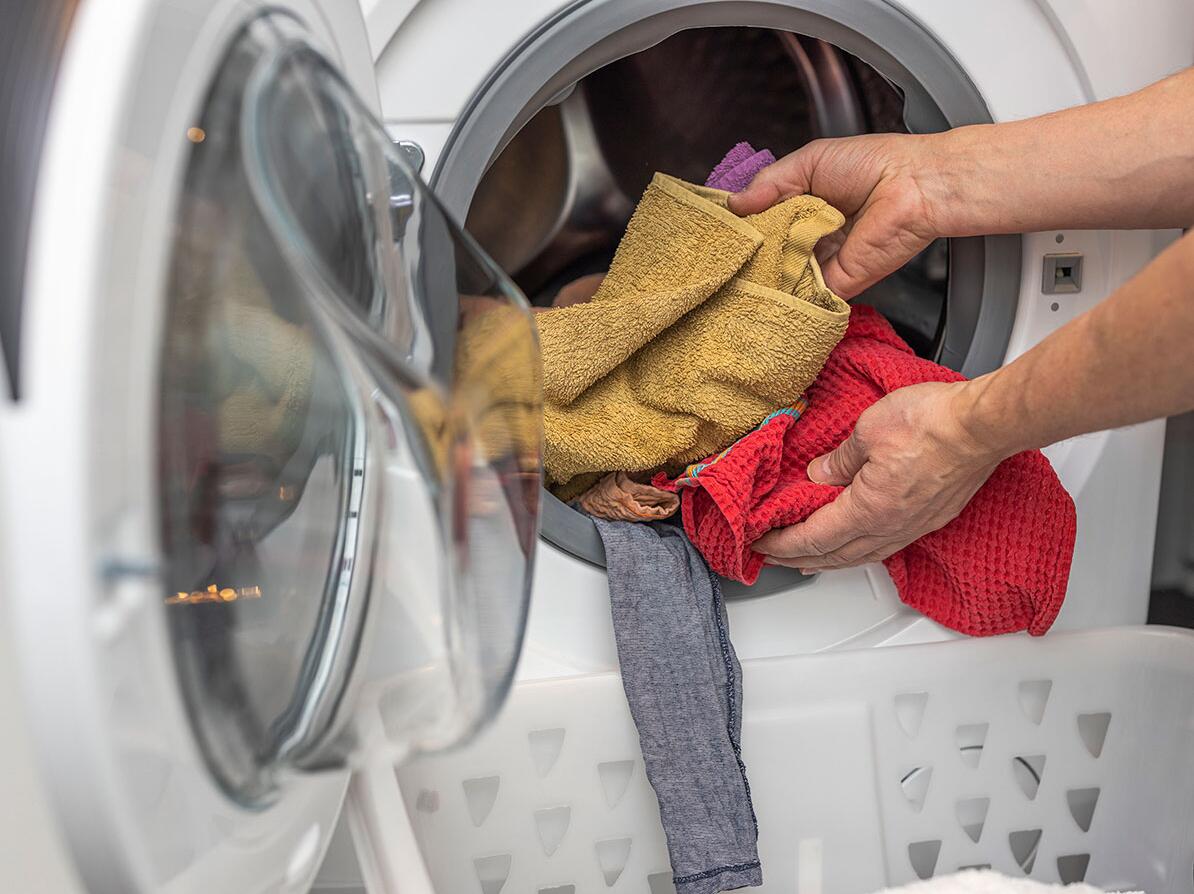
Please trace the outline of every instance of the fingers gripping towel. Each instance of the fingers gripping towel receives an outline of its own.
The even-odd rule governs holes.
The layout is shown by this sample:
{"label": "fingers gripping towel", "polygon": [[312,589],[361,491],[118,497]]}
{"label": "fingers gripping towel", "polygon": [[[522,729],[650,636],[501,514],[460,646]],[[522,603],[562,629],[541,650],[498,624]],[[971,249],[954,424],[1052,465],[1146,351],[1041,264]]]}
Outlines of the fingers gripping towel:
{"label": "fingers gripping towel", "polygon": [[738,218],[725,207],[726,193],[657,174],[639,202],[609,271],[591,301],[538,314],[544,373],[545,471],[558,496],[571,500],[603,473],[683,466],[729,444],[806,389],[845,330],[849,307],[826,288],[811,252],[817,240],[841,226],[842,215],[818,199],[797,196],[749,218]]}
{"label": "fingers gripping towel", "polygon": [[[807,476],[807,463],[842,443],[863,411],[893,389],[924,382],[962,380],[959,374],[916,356],[874,309],[855,305],[848,330],[808,393],[804,415],[777,414],[694,474],[669,485],[681,491],[684,528],[716,573],[747,583],[755,582],[764,560],[750,545],[769,530],[798,523],[835,498],[842,488],[812,483]],[[903,601],[938,622],[964,634],[982,636],[1025,630],[1034,635],[1044,634],[1055,620],[1065,595],[1076,530],[1075,508],[1046,458],[1038,451],[1027,451],[1003,461],[956,520],[894,554],[884,562]],[[662,475],[655,482],[656,487],[670,484]]]}
{"label": "fingers gripping towel", "polygon": [[757,828],[745,769],[739,751],[742,716],[741,669],[728,636],[728,622],[717,581],[682,530],[672,524],[594,520],[606,550],[612,619],[624,690],[639,736],[647,774],[657,798],[678,894],[708,894],[763,884],[757,848]]}

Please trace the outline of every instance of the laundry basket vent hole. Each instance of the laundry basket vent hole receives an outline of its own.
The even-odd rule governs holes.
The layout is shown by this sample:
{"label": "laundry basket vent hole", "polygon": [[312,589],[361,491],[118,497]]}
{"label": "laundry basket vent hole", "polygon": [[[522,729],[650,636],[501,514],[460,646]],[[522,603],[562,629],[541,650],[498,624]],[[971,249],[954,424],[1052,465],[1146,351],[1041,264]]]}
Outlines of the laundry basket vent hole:
{"label": "laundry basket vent hole", "polygon": [[1046,755],[1022,755],[1012,758],[1012,774],[1024,795],[1030,800],[1035,799],[1043,777],[1046,761]]}
{"label": "laundry basket vent hole", "polygon": [[415,804],[416,811],[427,813],[434,813],[438,811],[440,804],[439,792],[435,790],[425,789],[421,789],[418,794]]}
{"label": "laundry basket vent hole", "polygon": [[904,732],[911,738],[915,738],[919,733],[928,699],[928,692],[916,692],[897,695],[894,699],[894,705],[897,721]]}
{"label": "laundry basket vent hole", "polygon": [[553,887],[539,888],[536,894],[575,894],[576,890],[575,885],[568,884],[570,885],[555,886]]}
{"label": "laundry basket vent hole", "polygon": [[544,854],[549,857],[556,851],[563,839],[570,825],[571,809],[567,806],[538,809],[534,813],[537,831]]}
{"label": "laundry basket vent hole", "polygon": [[1019,702],[1024,715],[1033,723],[1039,725],[1042,721],[1052,688],[1052,682],[1048,680],[1023,681],[1019,686]]}
{"label": "laundry basket vent hole", "polygon": [[1009,844],[1013,857],[1017,864],[1026,875],[1030,874],[1034,867],[1042,835],[1042,829],[1028,830],[1012,831],[1009,835]]}
{"label": "laundry basket vent hole", "polygon": [[649,875],[647,879],[649,888],[649,894],[676,894],[676,889],[672,880],[672,873],[668,872],[661,872]]}
{"label": "laundry basket vent hole", "polygon": [[1078,727],[1081,738],[1089,753],[1096,759],[1101,756],[1112,715],[1108,711],[1099,713],[1079,714],[1077,720]]}
{"label": "laundry basket vent hole", "polygon": [[958,801],[956,805],[956,815],[960,825],[970,839],[976,843],[980,840],[985,823],[990,803],[990,798],[972,798]]}
{"label": "laundry basket vent hole", "polygon": [[595,849],[598,863],[608,887],[612,887],[619,879],[628,861],[632,842],[628,836],[623,838],[611,839],[596,842]]}
{"label": "laundry basket vent hole", "polygon": [[625,795],[634,769],[634,762],[630,760],[616,761],[599,763],[597,769],[607,805],[611,809],[617,806]]}
{"label": "laundry basket vent hole", "polygon": [[956,742],[963,761],[969,767],[978,768],[989,729],[989,723],[958,725],[956,732]]}
{"label": "laundry basket vent hole", "polygon": [[500,854],[474,859],[474,866],[481,888],[482,894],[499,894],[508,878],[511,866],[512,858],[510,854]]}
{"label": "laundry basket vent hole", "polygon": [[1090,859],[1090,854],[1075,854],[1071,855],[1059,856],[1057,862],[1058,873],[1061,883],[1066,885],[1084,882]]}
{"label": "laundry basket vent hole", "polygon": [[904,795],[914,811],[920,812],[925,803],[932,774],[932,767],[915,768],[903,776],[899,782]]}
{"label": "laundry basket vent hole", "polygon": [[561,728],[531,731],[528,735],[529,748],[533,765],[538,776],[544,777],[551,771],[559,757],[565,736],[565,730]]}
{"label": "laundry basket vent hole", "polygon": [[971,870],[978,871],[992,869],[991,864],[972,864],[968,865],[962,865],[957,868],[959,872]]}
{"label": "laundry basket vent hole", "polygon": [[915,842],[908,845],[909,860],[914,871],[920,879],[926,880],[932,877],[935,871],[942,844],[941,840],[930,840],[928,841]]}
{"label": "laundry basket vent hole", "polygon": [[1089,832],[1094,813],[1100,794],[1100,789],[1096,787],[1068,790],[1066,796],[1071,815],[1079,827],[1084,832]]}
{"label": "laundry basket vent hole", "polygon": [[500,786],[500,776],[490,776],[481,778],[467,779],[462,782],[462,787],[470,816],[474,825],[478,827],[482,825],[490,814],[496,801]]}

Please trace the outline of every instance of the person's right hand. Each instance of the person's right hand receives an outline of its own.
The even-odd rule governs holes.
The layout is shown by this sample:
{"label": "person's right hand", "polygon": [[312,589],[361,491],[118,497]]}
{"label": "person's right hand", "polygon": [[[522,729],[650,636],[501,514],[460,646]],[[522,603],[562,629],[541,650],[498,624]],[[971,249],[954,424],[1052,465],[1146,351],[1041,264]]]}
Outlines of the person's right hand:
{"label": "person's right hand", "polygon": [[813,141],[762,170],[743,192],[729,196],[728,207],[739,216],[756,213],[792,196],[810,194],[823,199],[846,215],[847,223],[841,231],[821,240],[816,250],[828,288],[848,300],[903,265],[942,233],[935,208],[944,189],[933,154],[934,147],[929,138],[899,134],[883,134]]}

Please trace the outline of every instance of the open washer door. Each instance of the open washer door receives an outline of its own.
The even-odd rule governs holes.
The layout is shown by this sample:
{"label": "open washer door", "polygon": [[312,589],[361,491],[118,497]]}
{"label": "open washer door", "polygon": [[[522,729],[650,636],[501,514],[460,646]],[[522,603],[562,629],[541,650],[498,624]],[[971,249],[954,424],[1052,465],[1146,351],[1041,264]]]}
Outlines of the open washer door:
{"label": "open washer door", "polygon": [[369,77],[347,77],[336,61],[363,49],[363,30],[354,1],[271,4],[146,1],[83,7],[68,40],[48,129],[30,238],[13,398],[2,414],[4,591],[32,737],[52,807],[81,879],[92,892],[303,891],[317,868],[354,768],[456,743],[476,731],[504,699],[521,645],[538,520],[541,428],[537,346],[531,313],[515,287],[448,218],[373,117]]}

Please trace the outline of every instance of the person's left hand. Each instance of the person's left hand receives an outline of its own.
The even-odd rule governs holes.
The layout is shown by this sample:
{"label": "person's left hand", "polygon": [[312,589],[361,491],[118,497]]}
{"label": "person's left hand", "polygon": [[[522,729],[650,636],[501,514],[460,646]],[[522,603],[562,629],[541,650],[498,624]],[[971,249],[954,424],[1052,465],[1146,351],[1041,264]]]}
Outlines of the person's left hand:
{"label": "person's left hand", "polygon": [[767,563],[789,566],[811,573],[883,560],[925,534],[943,527],[960,513],[1003,457],[996,446],[982,443],[966,425],[968,410],[973,404],[972,382],[920,384],[896,390],[864,411],[850,437],[830,453],[812,460],[807,471],[811,481],[846,487],[835,500],[811,514],[804,522],[769,532],[753,544],[753,549],[767,557]]}

